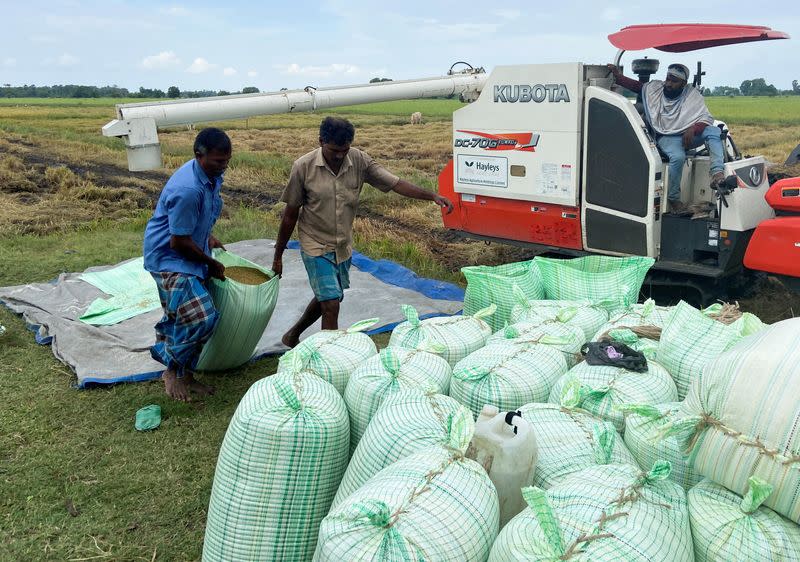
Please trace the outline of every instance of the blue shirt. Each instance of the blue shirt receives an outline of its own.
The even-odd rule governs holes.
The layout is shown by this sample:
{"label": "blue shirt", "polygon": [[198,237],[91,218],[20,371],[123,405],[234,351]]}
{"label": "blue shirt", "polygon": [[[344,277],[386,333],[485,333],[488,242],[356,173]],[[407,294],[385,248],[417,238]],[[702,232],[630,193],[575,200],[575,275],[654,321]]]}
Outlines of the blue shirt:
{"label": "blue shirt", "polygon": [[213,182],[207,176],[197,161],[193,159],[180,167],[167,182],[161,193],[153,215],[147,224],[144,236],[144,269],[153,272],[174,272],[190,274],[205,278],[207,274],[207,266],[184,257],[170,247],[171,235],[182,236],[190,235],[192,239],[207,255],[211,255],[208,242],[211,231],[222,210],[222,200],[220,196],[222,177]]}

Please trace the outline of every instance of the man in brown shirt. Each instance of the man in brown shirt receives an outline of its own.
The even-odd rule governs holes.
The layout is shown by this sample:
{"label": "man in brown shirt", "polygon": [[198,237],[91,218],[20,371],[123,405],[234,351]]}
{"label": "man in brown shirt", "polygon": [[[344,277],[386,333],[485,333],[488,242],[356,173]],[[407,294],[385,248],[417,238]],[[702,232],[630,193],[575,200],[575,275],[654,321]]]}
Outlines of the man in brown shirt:
{"label": "man in brown shirt", "polygon": [[282,272],[282,256],[292,232],[297,224],[302,257],[315,296],[297,322],[282,338],[282,342],[290,348],[296,346],[303,331],[321,317],[323,330],[338,330],[339,303],[343,298],[343,290],[349,287],[349,274],[352,250],[352,228],[364,181],[384,192],[392,191],[406,197],[432,201],[451,212],[454,206],[448,199],[399,178],[375,162],[366,153],[351,147],[355,132],[352,124],[343,118],[327,117],[321,122],[318,148],[297,159],[293,165],[288,183],[281,198],[286,204],[278,234],[272,268],[279,276]]}

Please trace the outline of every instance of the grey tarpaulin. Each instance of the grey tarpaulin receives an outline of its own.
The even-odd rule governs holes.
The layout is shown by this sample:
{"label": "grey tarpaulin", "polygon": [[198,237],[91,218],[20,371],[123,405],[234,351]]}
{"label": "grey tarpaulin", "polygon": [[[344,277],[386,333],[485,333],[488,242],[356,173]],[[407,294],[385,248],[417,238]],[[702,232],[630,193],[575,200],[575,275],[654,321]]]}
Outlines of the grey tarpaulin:
{"label": "grey tarpaulin", "polygon": [[[77,320],[94,300],[107,295],[92,285],[79,279],[80,273],[63,273],[53,282],[0,288],[0,301],[13,311],[21,315],[36,334],[37,343],[51,343],[54,355],[76,372],[79,388],[94,383],[134,382],[157,378],[164,367],[150,357],[149,348],[155,339],[154,326],[161,316],[161,310],[152,311],[110,326],[92,326]],[[371,317],[380,317],[380,322],[372,332],[386,331],[405,319],[400,304],[410,304],[425,316],[456,314],[462,308],[463,290],[453,284],[419,278],[407,269],[386,260],[376,261],[354,252],[350,289],[346,291],[340,319],[340,327],[345,328],[356,321]],[[278,301],[271,321],[258,343],[254,357],[280,352],[286,349],[280,342],[280,337],[301,314],[312,295],[296,242],[284,254],[284,269]],[[271,267],[273,252],[273,240],[251,240],[227,244],[228,250],[265,267]],[[304,338],[318,330],[318,324],[305,332]],[[86,271],[98,271],[112,266],[90,268]]]}

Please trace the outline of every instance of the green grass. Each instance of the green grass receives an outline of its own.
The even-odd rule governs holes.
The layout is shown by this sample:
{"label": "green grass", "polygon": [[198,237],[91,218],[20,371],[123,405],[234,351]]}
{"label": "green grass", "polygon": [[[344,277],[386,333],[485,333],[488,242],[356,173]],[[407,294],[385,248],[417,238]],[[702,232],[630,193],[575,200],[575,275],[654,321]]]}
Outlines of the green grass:
{"label": "green grass", "polygon": [[710,111],[715,118],[729,123],[760,125],[800,125],[800,96],[777,96],[775,97],[706,97],[707,104]]}

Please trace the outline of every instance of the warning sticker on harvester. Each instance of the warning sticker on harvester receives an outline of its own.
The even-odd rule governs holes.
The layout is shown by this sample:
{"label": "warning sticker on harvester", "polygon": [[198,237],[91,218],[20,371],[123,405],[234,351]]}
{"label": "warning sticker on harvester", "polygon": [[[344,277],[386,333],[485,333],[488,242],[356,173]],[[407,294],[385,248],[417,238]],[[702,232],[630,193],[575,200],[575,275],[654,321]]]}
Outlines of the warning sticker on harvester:
{"label": "warning sticker on harvester", "polygon": [[535,185],[536,193],[544,195],[561,195],[570,193],[572,189],[572,166],[568,164],[542,163],[538,177],[536,179]]}
{"label": "warning sticker on harvester", "polygon": [[465,184],[504,188],[508,188],[508,158],[500,157],[481,156],[458,154],[456,170],[457,172],[457,182]]}

